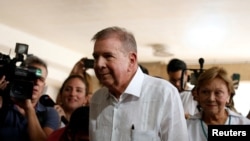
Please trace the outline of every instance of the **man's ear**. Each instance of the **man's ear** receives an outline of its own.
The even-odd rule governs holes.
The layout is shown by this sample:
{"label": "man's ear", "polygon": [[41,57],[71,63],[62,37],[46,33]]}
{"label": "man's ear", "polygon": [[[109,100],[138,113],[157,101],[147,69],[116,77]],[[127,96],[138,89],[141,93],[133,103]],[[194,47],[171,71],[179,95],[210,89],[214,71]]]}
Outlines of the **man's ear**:
{"label": "man's ear", "polygon": [[135,68],[133,67],[138,66],[137,58],[137,54],[133,52],[130,52],[129,55],[129,60],[130,60],[129,64],[129,68]]}
{"label": "man's ear", "polygon": [[137,64],[137,54],[133,52],[130,52],[129,54],[130,62],[133,64]]}

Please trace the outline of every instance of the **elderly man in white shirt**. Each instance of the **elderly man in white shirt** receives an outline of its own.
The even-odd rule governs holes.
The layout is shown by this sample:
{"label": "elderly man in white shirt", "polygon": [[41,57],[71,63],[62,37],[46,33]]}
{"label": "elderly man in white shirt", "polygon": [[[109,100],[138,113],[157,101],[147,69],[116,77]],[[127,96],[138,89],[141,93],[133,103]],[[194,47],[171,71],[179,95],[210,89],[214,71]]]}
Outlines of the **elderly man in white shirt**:
{"label": "elderly man in white shirt", "polygon": [[100,82],[104,87],[98,90],[93,96],[90,103],[90,140],[93,141],[186,141],[188,137],[186,122],[184,116],[184,112],[181,101],[176,88],[167,81],[159,78],[153,77],[143,73],[141,69],[138,67],[136,43],[133,35],[122,28],[118,27],[109,27],[97,33],[92,40],[95,41],[93,56],[95,60],[94,68],[96,75]]}

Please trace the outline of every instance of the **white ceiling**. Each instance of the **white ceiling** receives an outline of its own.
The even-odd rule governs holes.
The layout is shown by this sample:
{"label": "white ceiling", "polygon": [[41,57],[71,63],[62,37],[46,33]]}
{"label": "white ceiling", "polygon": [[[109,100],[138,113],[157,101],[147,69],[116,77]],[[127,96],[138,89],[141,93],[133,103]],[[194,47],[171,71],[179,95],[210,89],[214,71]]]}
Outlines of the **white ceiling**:
{"label": "white ceiling", "polygon": [[[134,34],[138,45],[138,57],[140,62],[148,62],[159,61],[167,63],[171,58],[176,57],[184,60],[188,63],[198,63],[198,58],[203,57],[206,63],[250,62],[250,56],[250,19],[249,17],[250,13],[250,0],[126,0],[122,1],[112,0],[0,0],[0,52],[8,52],[9,48],[14,48],[16,42],[28,43],[29,47],[29,52],[45,58],[49,62],[50,68],[50,79],[61,81],[70,70],[76,61],[83,57],[92,58],[92,53],[93,43],[90,41],[93,35],[100,30],[109,26],[116,26],[125,27]],[[161,53],[156,53],[161,56],[155,55],[152,45],[157,46]],[[172,56],[166,55],[171,53]]]}

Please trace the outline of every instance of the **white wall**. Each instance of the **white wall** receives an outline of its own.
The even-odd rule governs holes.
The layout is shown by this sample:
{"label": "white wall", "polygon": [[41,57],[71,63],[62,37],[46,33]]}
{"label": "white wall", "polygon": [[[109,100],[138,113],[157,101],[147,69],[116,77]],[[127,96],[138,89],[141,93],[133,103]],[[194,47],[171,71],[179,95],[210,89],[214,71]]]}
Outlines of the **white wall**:
{"label": "white wall", "polygon": [[59,90],[60,89],[55,87],[49,86],[47,86],[46,89],[43,94],[50,95],[48,96],[52,98],[54,102],[56,102],[56,98]]}
{"label": "white wall", "polygon": [[[77,52],[72,52],[72,51],[60,46],[38,38],[28,34],[9,27],[0,23],[0,36],[1,34],[0,42],[1,48],[0,52],[5,54],[9,53],[9,48],[14,49],[16,41],[17,42],[30,44],[29,50],[29,54],[30,53],[40,56],[48,61],[49,72],[48,79],[48,83],[53,85],[49,85],[45,91],[46,95],[47,94],[55,101],[57,94],[58,90],[58,86],[60,86],[68,74],[68,71],[84,54]],[[240,112],[245,116],[250,109],[250,91],[249,93],[250,85],[250,81],[241,81],[239,85],[238,89],[234,98],[235,104],[236,109]],[[54,67],[55,64],[62,66],[66,65],[65,69],[59,69]],[[56,51],[56,54],[51,53]],[[54,82],[59,84],[53,84]]]}
{"label": "white wall", "polygon": [[244,116],[246,116],[248,113],[250,109],[250,81],[240,81],[238,89],[236,90],[236,94],[234,98],[235,106],[236,109]]}
{"label": "white wall", "polygon": [[48,76],[47,83],[54,86],[60,86],[60,85],[67,76],[73,65],[84,56],[85,56],[84,53],[72,51],[67,48],[39,38],[32,35],[7,26],[0,23],[0,52],[4,54],[9,54],[9,50],[11,49],[12,50],[10,54],[11,57],[13,58],[15,54],[14,52],[15,46],[17,42],[27,44],[29,45],[28,53],[36,55],[43,59],[47,62],[48,66],[48,72],[49,70]]}
{"label": "white wall", "polygon": [[[17,42],[22,43],[28,44],[29,45],[29,49],[28,53],[36,55],[40,57],[46,61],[48,65],[48,72],[49,70],[47,81],[47,86],[45,90],[44,89],[44,94],[47,94],[55,101],[59,87],[63,82],[64,80],[68,75],[72,67],[84,54],[80,52],[75,52],[63,47],[47,41],[21,31],[12,28],[7,26],[0,23],[0,53],[8,55],[10,55],[12,59],[15,56],[14,49]],[[11,48],[11,53],[10,51]]]}

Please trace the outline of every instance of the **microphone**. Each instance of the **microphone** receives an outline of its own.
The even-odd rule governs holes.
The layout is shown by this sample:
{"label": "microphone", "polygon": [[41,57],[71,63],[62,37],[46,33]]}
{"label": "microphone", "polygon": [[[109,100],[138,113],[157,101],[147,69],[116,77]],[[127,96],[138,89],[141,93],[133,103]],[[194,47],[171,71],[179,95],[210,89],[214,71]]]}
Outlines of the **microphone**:
{"label": "microphone", "polygon": [[[39,100],[40,103],[47,107],[53,107],[57,104],[51,99],[52,98],[48,95],[45,94],[41,96]],[[63,116],[61,116],[61,121],[66,125],[67,125],[69,121]]]}
{"label": "microphone", "polygon": [[204,59],[202,58],[199,59],[200,69],[202,70],[203,69]]}

